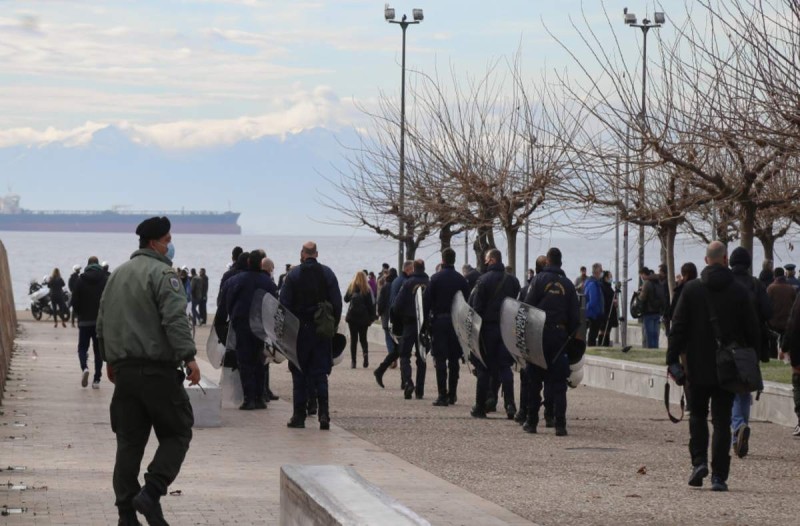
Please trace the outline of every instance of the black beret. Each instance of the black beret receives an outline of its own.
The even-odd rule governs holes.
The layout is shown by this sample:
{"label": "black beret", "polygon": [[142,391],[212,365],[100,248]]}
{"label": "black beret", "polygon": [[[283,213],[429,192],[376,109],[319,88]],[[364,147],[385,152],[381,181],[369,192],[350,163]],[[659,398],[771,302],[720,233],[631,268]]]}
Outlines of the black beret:
{"label": "black beret", "polygon": [[784,265],[784,268],[787,270],[792,271],[796,269],[796,265],[792,263]]}
{"label": "black beret", "polygon": [[166,217],[152,217],[143,221],[137,226],[136,233],[142,240],[154,240],[162,238],[169,233],[171,226],[169,219]]}
{"label": "black beret", "polygon": [[729,263],[731,267],[740,266],[749,267],[752,263],[751,259],[750,254],[744,247],[738,247],[733,250],[729,259]]}

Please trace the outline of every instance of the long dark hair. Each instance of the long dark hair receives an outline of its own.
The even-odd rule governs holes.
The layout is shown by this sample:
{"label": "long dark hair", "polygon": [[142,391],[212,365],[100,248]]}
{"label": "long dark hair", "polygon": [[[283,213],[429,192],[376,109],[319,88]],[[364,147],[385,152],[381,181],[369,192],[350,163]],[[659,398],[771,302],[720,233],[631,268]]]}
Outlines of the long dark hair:
{"label": "long dark hair", "polygon": [[54,268],[50,277],[50,281],[52,281],[56,279],[61,278],[61,274],[59,269],[58,268]]}

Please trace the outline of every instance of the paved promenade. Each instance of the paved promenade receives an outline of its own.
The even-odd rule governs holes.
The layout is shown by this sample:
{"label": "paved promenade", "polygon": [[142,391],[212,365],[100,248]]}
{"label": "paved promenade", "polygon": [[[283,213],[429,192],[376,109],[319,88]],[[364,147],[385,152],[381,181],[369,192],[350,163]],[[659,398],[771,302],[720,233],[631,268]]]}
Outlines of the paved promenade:
{"label": "paved promenade", "polygon": [[[548,428],[535,435],[523,434],[517,425],[498,416],[479,422],[467,416],[474,393],[474,380],[463,367],[458,405],[445,408],[431,407],[435,394],[434,370],[430,366],[425,400],[402,400],[398,369],[387,372],[384,391],[375,384],[371,373],[385,350],[373,345],[370,369],[349,370],[349,361],[335,368],[331,380],[332,431],[320,432],[312,419],[306,430],[289,430],[284,426],[290,415],[291,380],[284,364],[272,370],[272,385],[282,399],[261,412],[224,411],[222,429],[197,429],[183,471],[171,489],[181,494],[163,498],[167,519],[174,524],[277,524],[279,467],[286,463],[347,464],[434,524],[794,524],[800,513],[795,487],[800,466],[800,440],[792,440],[789,428],[754,422],[750,457],[732,460],[729,494],[719,494],[688,488],[688,424],[670,424],[660,403],[584,387],[569,392],[568,437],[556,438]],[[111,482],[115,441],[108,422],[108,407],[113,387],[104,380],[100,390],[81,389],[75,349],[78,331],[26,320],[30,315],[21,312],[22,330],[0,418],[2,483],[27,485],[27,490],[0,488],[0,506],[28,508],[24,514],[0,517],[0,524],[114,524],[116,519]],[[213,380],[219,374],[201,360],[202,372]],[[5,466],[27,466],[24,472],[5,471]],[[198,341],[204,341],[207,331],[198,331]]]}

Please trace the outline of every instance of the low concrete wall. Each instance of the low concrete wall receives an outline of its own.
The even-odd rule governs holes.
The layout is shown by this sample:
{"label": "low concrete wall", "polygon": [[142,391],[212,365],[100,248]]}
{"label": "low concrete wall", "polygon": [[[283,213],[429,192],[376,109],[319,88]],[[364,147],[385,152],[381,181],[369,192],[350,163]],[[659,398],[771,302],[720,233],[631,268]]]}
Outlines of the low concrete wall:
{"label": "low concrete wall", "polygon": [[15,336],[16,336],[17,324],[16,314],[11,283],[11,279],[6,250],[1,240],[0,243],[0,401],[2,401],[3,394],[5,390],[5,383],[10,365]]}
{"label": "low concrete wall", "polygon": [[428,525],[431,524],[364,479],[353,468],[341,466],[316,466],[286,465],[281,467],[280,496],[280,526],[342,526],[371,525],[394,526]]}
{"label": "low concrete wall", "polygon": [[[582,385],[616,391],[625,394],[659,400],[663,400],[666,377],[666,366],[656,366],[586,355]],[[766,382],[759,401],[754,401],[751,411],[751,419],[768,421],[778,424],[793,427],[798,423],[794,410],[792,386],[771,382]],[[673,384],[670,394],[671,403],[678,404],[682,390]]]}

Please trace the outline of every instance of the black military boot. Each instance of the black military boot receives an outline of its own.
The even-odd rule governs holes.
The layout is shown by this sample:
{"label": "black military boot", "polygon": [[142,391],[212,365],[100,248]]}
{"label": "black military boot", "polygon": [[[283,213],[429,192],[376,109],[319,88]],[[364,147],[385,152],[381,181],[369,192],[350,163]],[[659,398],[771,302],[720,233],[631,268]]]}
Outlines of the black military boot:
{"label": "black military boot", "polygon": [[404,397],[406,400],[410,400],[415,390],[415,386],[410,380],[405,383],[404,392]]}
{"label": "black military boot", "polygon": [[497,402],[498,402],[497,398],[492,397],[490,396],[486,401],[484,405],[485,412],[487,413],[496,412],[497,410]]}
{"label": "black military boot", "polygon": [[538,415],[534,415],[531,411],[529,411],[525,422],[522,429],[527,433],[533,434],[537,434],[538,419]]}
{"label": "black military boot", "polygon": [[552,405],[544,405],[544,410],[545,428],[551,428],[555,427],[555,421],[553,409]]}
{"label": "black military boot", "polygon": [[379,365],[373,373],[375,377],[377,384],[382,388],[384,388],[383,376],[387,368],[385,362]]}
{"label": "black military boot", "polygon": [[352,349],[351,350],[351,368],[354,369],[357,367],[356,362],[356,349],[354,348]]}
{"label": "black military boot", "polygon": [[239,407],[240,410],[255,410],[256,408],[255,401],[250,399],[245,398],[243,402]]}
{"label": "black military boot", "polygon": [[318,418],[319,422],[320,430],[329,430],[330,428],[329,403],[329,399],[326,397],[319,397],[319,414]]}
{"label": "black military boot", "polygon": [[432,405],[437,406],[448,406],[448,400],[446,388],[447,382],[445,377],[447,372],[438,368],[435,371],[436,375],[437,389],[438,394],[437,398]]}
{"label": "black military boot", "polygon": [[555,432],[556,436],[567,436],[566,422],[566,418],[557,418],[554,423],[555,425]]}
{"label": "black military boot", "polygon": [[419,359],[418,359],[416,363],[416,382],[415,391],[416,399],[423,399],[427,366],[425,362]]}
{"label": "black military boot", "polygon": [[514,417],[514,421],[521,425],[524,424],[527,418],[527,412],[525,408],[521,405],[519,409]]}
{"label": "black military boot", "polygon": [[365,351],[363,353],[363,368],[368,368],[369,366],[369,362],[368,353],[369,352]]}
{"label": "black military boot", "polygon": [[512,420],[514,419],[516,415],[517,409],[514,402],[512,400],[511,402],[506,404],[505,408],[508,420]]}
{"label": "black military boot", "polygon": [[473,418],[487,418],[487,413],[485,409],[486,405],[486,397],[485,393],[481,393],[480,388],[479,390],[476,385],[476,403],[472,408],[470,414]]}
{"label": "black military boot", "polygon": [[295,404],[293,414],[289,422],[287,423],[287,427],[292,428],[305,428],[306,409],[301,405]]}
{"label": "black military boot", "polygon": [[455,372],[452,367],[449,372],[448,383],[448,403],[451,405],[455,405],[457,401],[457,390],[459,378],[458,374],[458,370],[456,367]]}

